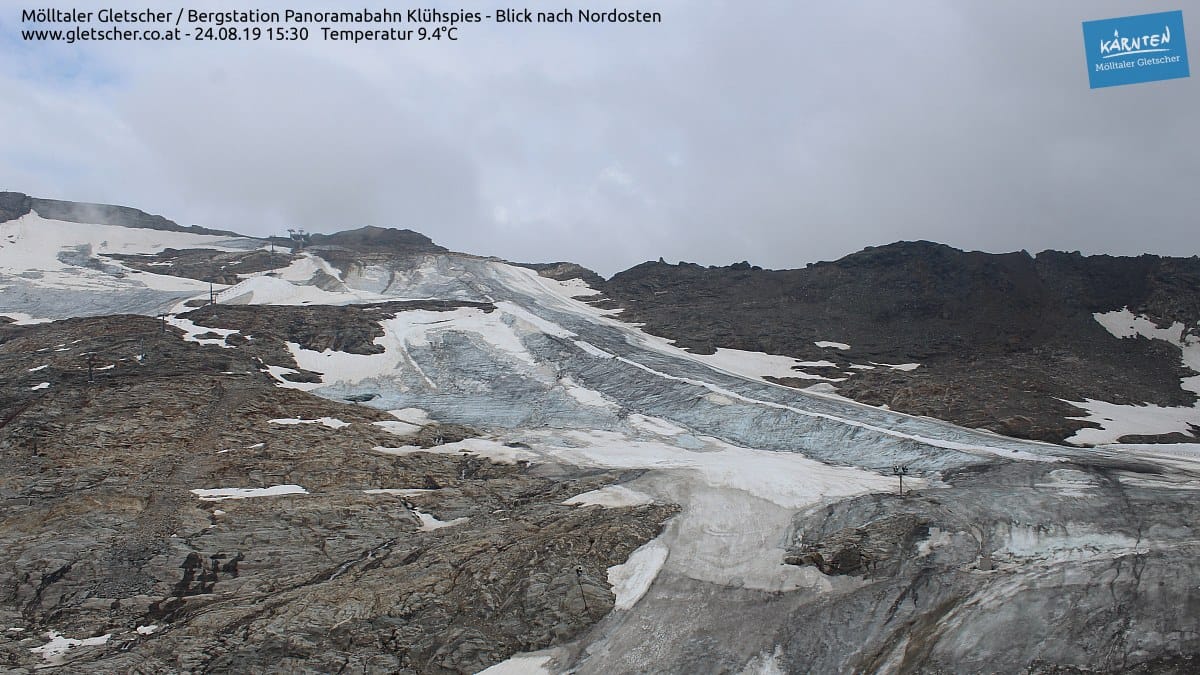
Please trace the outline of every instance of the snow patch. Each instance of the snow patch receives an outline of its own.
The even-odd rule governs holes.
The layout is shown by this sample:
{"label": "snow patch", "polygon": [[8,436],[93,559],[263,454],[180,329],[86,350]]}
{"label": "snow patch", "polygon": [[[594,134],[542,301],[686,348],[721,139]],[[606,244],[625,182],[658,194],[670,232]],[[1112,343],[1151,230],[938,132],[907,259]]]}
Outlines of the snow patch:
{"label": "snow patch", "polygon": [[637,414],[632,414],[628,416],[628,422],[634,427],[642,431],[661,436],[675,436],[686,432],[687,430],[664,419]]}
{"label": "snow patch", "polygon": [[1,316],[13,319],[14,325],[31,325],[49,323],[54,319],[46,318],[35,318],[28,314],[17,312],[7,312],[0,313]]}
{"label": "snow patch", "polygon": [[608,568],[608,580],[616,597],[614,609],[625,610],[631,609],[645,594],[668,558],[669,549],[657,540],[653,540],[634,551],[625,563]]}
{"label": "snow patch", "polygon": [[602,292],[593,288],[582,279],[578,278],[563,281],[553,280],[560,288],[563,294],[573,298],[598,295]]}
{"label": "snow patch", "polygon": [[419,426],[428,424],[433,421],[426,410],[418,408],[402,408],[404,409],[389,410],[388,413],[399,420],[406,423]]}
{"label": "snow patch", "polygon": [[222,291],[216,298],[217,304],[238,305],[342,305],[356,303],[365,303],[386,300],[385,296],[361,291],[343,291],[339,292],[327,291],[313,285],[292,282],[280,277],[263,275],[249,278]]}
{"label": "snow patch", "polygon": [[1185,325],[1177,321],[1167,328],[1159,328],[1150,318],[1140,315],[1135,315],[1126,307],[1120,310],[1094,313],[1092,317],[1114,336],[1123,339],[1134,338],[1139,336],[1151,339],[1157,339],[1180,345],[1185,331]]}
{"label": "snow patch", "polygon": [[[225,338],[240,331],[229,329],[211,328],[198,325],[190,320],[173,316],[169,316],[165,319],[168,324],[185,331],[184,340],[204,345],[213,345],[225,348],[234,348],[226,343]],[[218,334],[220,338],[200,338],[196,336],[209,333]]]}
{"label": "snow patch", "polygon": [[[295,369],[281,366],[265,365],[267,371],[277,382],[276,386],[304,391],[309,391],[325,386],[320,382],[296,382],[283,378],[284,375],[300,373]],[[294,343],[288,343],[290,349]]]}
{"label": "snow patch", "polygon": [[920,363],[891,364],[875,362],[869,362],[876,366],[886,367],[891,369],[905,372],[914,370],[920,366]]}
{"label": "snow patch", "polygon": [[[1143,405],[1124,405],[1087,399],[1082,402],[1064,401],[1087,412],[1088,416],[1067,418],[1099,424],[1100,428],[1084,428],[1067,439],[1068,443],[1080,445],[1115,443],[1121,437],[1127,435],[1157,435],[1177,433],[1194,438],[1192,427],[1200,427],[1200,401],[1190,407],[1165,407],[1151,404]],[[1113,335],[1121,339],[1135,339],[1140,337],[1165,341],[1179,348],[1183,365],[1194,372],[1200,372],[1200,335],[1189,333],[1185,325],[1177,321],[1167,328],[1160,328],[1146,316],[1134,315],[1127,307],[1117,311],[1093,314],[1094,319]],[[1200,375],[1182,378],[1180,385],[1184,390],[1200,394]]]}
{"label": "snow patch", "polygon": [[268,423],[283,425],[320,424],[333,429],[341,429],[352,424],[332,417],[321,417],[321,418],[309,420],[296,418],[289,418],[271,419]]}
{"label": "snow patch", "polygon": [[816,341],[812,344],[820,348],[832,348],[840,350],[847,350],[852,349],[850,345],[844,343],[829,341]]}
{"label": "snow patch", "polygon": [[97,646],[106,644],[112,634],[107,634],[93,638],[79,639],[66,638],[56,631],[51,631],[45,634],[49,642],[39,647],[32,648],[30,651],[36,654],[40,654],[49,665],[62,665],[65,661],[65,655],[70,649],[83,646]]}
{"label": "snow patch", "polygon": [[255,276],[273,276],[286,281],[302,285],[310,285],[322,272],[336,279],[341,277],[340,271],[335,268],[323,259],[310,253],[303,253],[285,268],[256,273]]}
{"label": "snow patch", "polygon": [[290,484],[273,486],[265,488],[231,488],[197,489],[189,490],[203,501],[216,501],[228,499],[239,499],[300,494],[308,494],[307,490],[297,485]]}
{"label": "snow patch", "polygon": [[801,389],[804,391],[816,395],[828,398],[836,399],[841,401],[854,403],[854,401],[837,393],[837,388],[832,384],[827,382],[823,382]]}
{"label": "snow patch", "polygon": [[1074,406],[1084,409],[1089,415],[1066,418],[1099,424],[1101,428],[1082,428],[1066,441],[1078,445],[1097,445],[1117,442],[1121,437],[1129,435],[1156,435],[1178,433],[1188,437],[1195,437],[1190,427],[1200,427],[1200,407],[1165,407],[1151,404],[1143,405],[1124,405],[1089,399],[1082,402],[1064,401]]}
{"label": "snow patch", "polygon": [[383,494],[387,495],[408,496],[425,493],[432,492],[435,490],[425,489],[386,489],[367,489],[362,491],[366,494],[377,495]]}
{"label": "snow patch", "polygon": [[616,408],[616,404],[605,398],[600,392],[580,386],[570,378],[565,377],[560,380],[560,383],[571,397],[578,402],[584,405],[590,406]]}
{"label": "snow patch", "polygon": [[515,655],[504,661],[478,672],[476,675],[548,675],[552,673],[546,666],[553,657],[549,655],[543,655],[536,653]]}
{"label": "snow patch", "polygon": [[463,517],[448,521],[442,521],[430,514],[419,511],[414,509],[413,511],[421,521],[420,531],[431,531],[460,524],[467,522],[468,518]]}
{"label": "snow patch", "polygon": [[40,390],[46,389],[50,387],[50,382],[43,382],[38,384],[31,387],[31,390],[35,391]]}
{"label": "snow patch", "polygon": [[154,625],[139,626],[135,629],[138,634],[145,635],[150,635],[160,630],[160,626],[156,624],[152,624]]}
{"label": "snow patch", "polygon": [[479,438],[472,438],[460,442],[425,448],[418,446],[388,447],[378,446],[373,449],[384,454],[401,455],[420,453],[449,454],[453,455],[466,453],[480,455],[498,463],[511,464],[534,459],[538,456],[524,448],[509,446],[494,440]]}
{"label": "snow patch", "polygon": [[796,369],[808,365],[835,365],[825,361],[815,362],[807,362],[784,356],[734,349],[718,348],[714,354],[708,355],[690,354],[691,358],[721,370],[745,377],[761,379],[767,377],[827,380],[832,379],[811,374]]}
{"label": "snow patch", "polygon": [[654,503],[654,499],[647,494],[619,485],[612,485],[578,495],[562,502],[564,505],[601,506],[609,508],[615,508],[644,505]]}

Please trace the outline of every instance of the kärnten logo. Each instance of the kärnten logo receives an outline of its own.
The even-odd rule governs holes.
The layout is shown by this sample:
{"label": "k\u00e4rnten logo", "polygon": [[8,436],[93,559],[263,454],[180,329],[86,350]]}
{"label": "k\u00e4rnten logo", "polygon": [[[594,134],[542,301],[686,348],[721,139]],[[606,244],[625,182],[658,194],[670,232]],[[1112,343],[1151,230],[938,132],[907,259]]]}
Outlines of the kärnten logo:
{"label": "k\u00e4rnten logo", "polygon": [[1083,22],[1083,30],[1089,70],[1089,83],[1091,88],[1097,88],[1161,80],[1190,77],[1182,15],[1182,11],[1175,11]]}
{"label": "k\u00e4rnten logo", "polygon": [[1157,34],[1129,37],[1120,36],[1119,30],[1114,30],[1112,40],[1101,40],[1100,49],[1103,58],[1107,59],[1115,57],[1138,54],[1167,52],[1172,51],[1164,46],[1170,43],[1170,31],[1169,26],[1164,26],[1163,33]]}

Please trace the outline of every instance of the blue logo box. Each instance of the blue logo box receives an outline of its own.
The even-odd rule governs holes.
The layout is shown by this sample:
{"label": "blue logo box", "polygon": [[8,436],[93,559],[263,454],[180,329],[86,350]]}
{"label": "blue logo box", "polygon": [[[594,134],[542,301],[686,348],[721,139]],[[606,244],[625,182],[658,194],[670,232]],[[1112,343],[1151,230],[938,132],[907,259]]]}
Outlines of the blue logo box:
{"label": "blue logo box", "polygon": [[1190,77],[1182,10],[1084,22],[1082,23],[1090,84],[1091,89],[1154,81]]}

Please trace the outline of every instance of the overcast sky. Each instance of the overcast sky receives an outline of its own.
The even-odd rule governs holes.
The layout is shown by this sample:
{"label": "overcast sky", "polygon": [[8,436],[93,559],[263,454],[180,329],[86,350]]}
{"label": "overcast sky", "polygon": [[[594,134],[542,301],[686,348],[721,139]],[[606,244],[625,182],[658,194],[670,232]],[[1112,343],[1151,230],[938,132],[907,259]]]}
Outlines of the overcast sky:
{"label": "overcast sky", "polygon": [[[767,267],[793,267],[897,240],[928,239],[985,251],[1061,249],[1096,253],[1200,254],[1200,78],[1089,90],[1081,21],[1183,8],[1194,68],[1200,48],[1200,8],[1159,1],[940,0],[836,2],[686,0],[527,2],[529,7],[639,7],[663,12],[663,24],[614,26],[464,25],[456,43],[228,43],[39,45],[19,41],[21,6],[138,8],[125,0],[30,3],[0,0],[0,188],[47,197],[130,205],[186,223],[264,235],[292,226],[327,232],[366,224],[413,228],[456,250],[524,261],[574,260],[608,275],[650,258],[724,265],[745,259]],[[377,3],[186,0],[193,8],[383,8]],[[463,0],[389,5],[493,10],[505,4]]]}

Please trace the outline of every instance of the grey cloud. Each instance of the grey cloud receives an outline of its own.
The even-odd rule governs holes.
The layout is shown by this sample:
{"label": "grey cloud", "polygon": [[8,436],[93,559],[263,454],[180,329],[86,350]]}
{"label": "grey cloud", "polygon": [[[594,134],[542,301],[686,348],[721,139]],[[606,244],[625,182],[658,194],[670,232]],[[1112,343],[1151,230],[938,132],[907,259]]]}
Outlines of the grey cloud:
{"label": "grey cloud", "polygon": [[[262,234],[293,223],[318,231],[363,224],[411,227],[452,248],[525,260],[575,260],[607,274],[659,255],[716,265],[746,259],[769,267],[790,267],[895,240],[925,238],[982,250],[1059,249],[1120,253],[1196,254],[1193,189],[1200,177],[1197,89],[1192,79],[1092,91],[1087,88],[1080,21],[1178,7],[1160,2],[962,2],[923,3],[659,2],[666,24],[635,27],[475,27],[454,45],[186,46],[148,62],[144,46],[97,51],[102,68],[122,75],[112,86],[23,85],[35,102],[75,132],[57,137],[20,103],[0,102],[0,123],[18,119],[26,139],[21,153],[0,152],[0,182],[13,189],[50,190],[50,197],[120,201],[182,220]],[[1184,8],[1191,35],[1200,36],[1199,15]]]}

